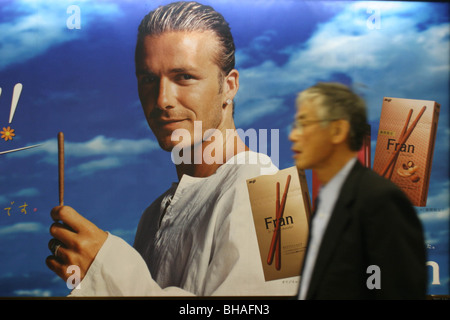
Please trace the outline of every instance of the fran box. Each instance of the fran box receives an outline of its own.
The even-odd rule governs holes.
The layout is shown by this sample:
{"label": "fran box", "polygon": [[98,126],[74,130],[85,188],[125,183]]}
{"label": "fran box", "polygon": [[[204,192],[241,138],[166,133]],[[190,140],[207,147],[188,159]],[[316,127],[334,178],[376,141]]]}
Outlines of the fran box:
{"label": "fran box", "polygon": [[273,175],[264,175],[247,180],[247,184],[258,242],[262,265],[266,281],[291,277],[300,275],[302,265],[307,244],[311,209],[309,193],[304,172],[298,170],[295,166],[279,171]]}
{"label": "fran box", "polygon": [[405,99],[385,97],[383,101],[375,152],[373,170],[385,178],[389,179],[402,189],[414,205],[421,207],[426,206],[436,134],[440,109],[440,105],[436,101]]}

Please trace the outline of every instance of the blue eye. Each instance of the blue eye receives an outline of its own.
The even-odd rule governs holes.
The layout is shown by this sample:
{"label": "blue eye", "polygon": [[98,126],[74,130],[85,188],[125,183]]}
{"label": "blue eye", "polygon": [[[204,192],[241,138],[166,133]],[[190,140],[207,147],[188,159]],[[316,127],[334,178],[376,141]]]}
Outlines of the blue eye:
{"label": "blue eye", "polygon": [[182,74],[181,76],[181,80],[188,80],[193,79],[193,76],[192,76],[188,74]]}

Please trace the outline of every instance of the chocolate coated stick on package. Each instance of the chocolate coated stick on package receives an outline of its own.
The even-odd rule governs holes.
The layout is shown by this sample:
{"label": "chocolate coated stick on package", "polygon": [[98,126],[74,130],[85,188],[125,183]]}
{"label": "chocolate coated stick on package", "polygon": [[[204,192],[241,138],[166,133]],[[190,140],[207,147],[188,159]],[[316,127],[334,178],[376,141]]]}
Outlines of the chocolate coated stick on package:
{"label": "chocolate coated stick on package", "polygon": [[264,175],[247,180],[247,185],[258,244],[261,263],[266,281],[299,276],[306,248],[308,238],[311,209],[309,192],[304,171],[299,170],[294,166],[280,171],[272,175]]}
{"label": "chocolate coated stick on package", "polygon": [[385,97],[383,101],[374,159],[373,170],[385,178],[389,179],[401,188],[415,206],[426,207],[436,135],[440,106],[436,101],[406,99]]}

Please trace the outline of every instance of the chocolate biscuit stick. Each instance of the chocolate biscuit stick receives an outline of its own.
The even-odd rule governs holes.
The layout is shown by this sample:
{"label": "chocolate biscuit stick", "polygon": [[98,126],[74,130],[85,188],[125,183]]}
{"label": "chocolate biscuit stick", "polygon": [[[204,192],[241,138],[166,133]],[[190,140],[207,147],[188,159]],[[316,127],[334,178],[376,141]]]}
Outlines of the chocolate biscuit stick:
{"label": "chocolate biscuit stick", "polygon": [[[418,122],[425,111],[426,110],[426,106],[424,106],[414,121],[411,126],[403,136],[404,137],[401,137],[399,142],[398,145],[401,145],[405,143],[415,128]],[[385,176],[389,168],[392,164],[399,153],[401,148],[397,148],[394,152],[384,168],[381,173],[381,176]]]}
{"label": "chocolate biscuit stick", "polygon": [[[285,206],[290,182],[291,178],[291,175],[288,175],[285,188],[278,212],[276,214],[276,226],[273,234],[268,256],[267,262],[269,265],[272,263],[275,251],[276,251],[277,240],[279,236],[280,231],[280,221],[283,216]],[[278,242],[278,246],[282,245],[280,244],[282,243]]]}
{"label": "chocolate biscuit stick", "polygon": [[[281,232],[278,232],[275,245],[275,265],[277,270],[280,270],[281,266]],[[280,184],[281,183],[277,182],[277,187],[276,208],[276,212],[278,213],[280,209]]]}
{"label": "chocolate biscuit stick", "polygon": [[61,131],[58,134],[58,163],[59,183],[59,205],[62,206],[64,205],[64,135]]}
{"label": "chocolate biscuit stick", "polygon": [[[413,111],[413,109],[410,109],[410,111],[408,113],[406,121],[402,130],[402,131],[399,136],[399,140],[401,140],[407,131],[408,127]],[[398,157],[399,154],[397,154],[394,159],[391,165],[388,169],[387,176],[388,179],[390,179],[394,170],[395,165],[397,161]]]}
{"label": "chocolate biscuit stick", "polygon": [[[280,184],[278,181],[276,184],[276,205],[275,214],[276,218],[278,217],[278,213],[280,208]],[[267,264],[271,265],[273,261],[274,253],[274,251],[269,250],[269,256],[268,254]],[[278,246],[276,246],[278,238],[278,236],[275,240],[275,245],[277,250],[278,248]],[[275,251],[277,251],[276,249]],[[272,241],[273,243],[273,240]]]}

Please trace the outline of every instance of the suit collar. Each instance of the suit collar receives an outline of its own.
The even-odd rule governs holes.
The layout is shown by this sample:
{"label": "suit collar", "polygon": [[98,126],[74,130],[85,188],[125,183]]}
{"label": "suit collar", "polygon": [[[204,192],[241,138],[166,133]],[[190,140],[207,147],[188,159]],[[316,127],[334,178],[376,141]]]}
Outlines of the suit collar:
{"label": "suit collar", "polygon": [[320,282],[323,273],[328,266],[330,258],[332,257],[335,247],[339,242],[342,233],[350,217],[347,208],[351,205],[355,198],[356,193],[356,189],[359,185],[358,181],[364,168],[359,161],[356,161],[343,184],[328,224],[328,226],[324,234],[313,272],[308,291],[307,299],[314,295],[314,292]]}

